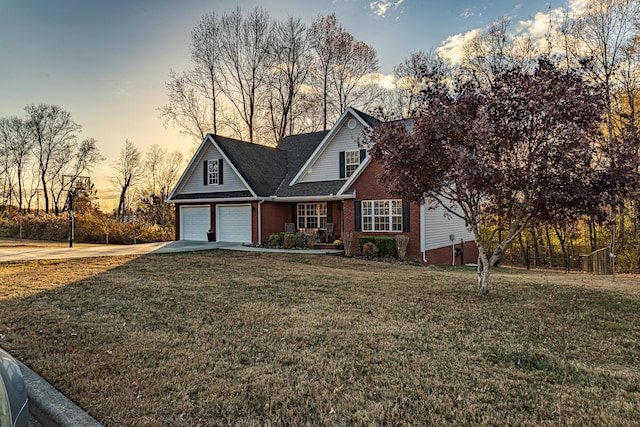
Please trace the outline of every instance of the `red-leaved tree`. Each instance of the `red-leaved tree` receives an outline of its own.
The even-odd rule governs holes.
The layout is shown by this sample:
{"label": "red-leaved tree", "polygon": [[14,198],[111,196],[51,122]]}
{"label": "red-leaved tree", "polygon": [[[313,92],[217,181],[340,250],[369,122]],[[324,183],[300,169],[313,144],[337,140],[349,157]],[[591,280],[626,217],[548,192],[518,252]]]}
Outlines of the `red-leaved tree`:
{"label": "red-leaved tree", "polygon": [[604,100],[599,91],[573,72],[560,70],[547,60],[541,60],[534,71],[512,70],[497,76],[492,87],[482,89],[468,83],[461,83],[451,89],[425,92],[422,105],[412,121],[389,122],[371,130],[368,136],[373,158],[381,162],[385,172],[380,178],[383,185],[392,193],[417,203],[430,199],[441,205],[452,215],[462,217],[472,231],[479,250],[478,269],[478,287],[481,294],[489,292],[492,267],[498,262],[507,246],[533,219],[564,221],[576,218],[583,213],[594,213],[600,205],[601,162],[597,140],[601,133]]}

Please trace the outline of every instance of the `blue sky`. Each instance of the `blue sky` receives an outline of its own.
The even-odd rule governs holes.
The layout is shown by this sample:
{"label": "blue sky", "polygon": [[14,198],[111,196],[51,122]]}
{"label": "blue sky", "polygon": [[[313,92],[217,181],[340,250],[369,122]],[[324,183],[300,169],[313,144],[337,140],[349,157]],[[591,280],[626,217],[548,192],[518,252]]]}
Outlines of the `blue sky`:
{"label": "blue sky", "polygon": [[155,143],[173,149],[190,150],[193,142],[172,129],[165,129],[156,109],[167,101],[164,84],[171,68],[181,71],[190,68],[190,31],[205,12],[213,11],[221,14],[240,6],[245,12],[257,5],[264,6],[273,18],[283,18],[289,15],[300,17],[308,24],[316,17],[334,12],[347,30],[377,50],[381,73],[390,74],[394,65],[416,50],[435,50],[447,43],[452,43],[506,15],[519,27],[531,27],[552,9],[560,9],[565,3],[551,4],[547,1],[535,0],[509,1],[505,0],[483,1],[452,0],[448,1],[386,0],[239,0],[0,0],[0,116],[23,115],[23,109],[27,104],[43,102],[63,106],[83,128],[82,137],[94,137],[107,160],[92,172],[99,188],[107,186],[106,178],[126,139],[130,139],[142,150]]}

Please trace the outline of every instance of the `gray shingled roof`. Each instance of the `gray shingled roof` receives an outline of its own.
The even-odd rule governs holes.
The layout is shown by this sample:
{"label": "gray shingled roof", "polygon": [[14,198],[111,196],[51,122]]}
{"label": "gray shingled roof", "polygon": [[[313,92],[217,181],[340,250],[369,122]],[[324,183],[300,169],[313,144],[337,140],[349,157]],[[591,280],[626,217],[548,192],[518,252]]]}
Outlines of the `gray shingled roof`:
{"label": "gray shingled roof", "polygon": [[[327,196],[333,194],[337,194],[344,184],[346,180],[340,180],[305,183],[300,183],[292,186],[288,185],[330,131],[323,131],[285,137],[276,148],[214,135],[211,136],[251,188],[259,197],[268,197],[273,195],[283,197]],[[235,192],[231,193],[206,193],[177,195],[173,199],[180,200],[211,198],[248,197],[249,192]],[[373,127],[379,125],[380,121],[358,110],[354,110],[367,124]]]}
{"label": "gray shingled roof", "polygon": [[[292,187],[288,185],[313,152],[326,136],[329,131],[323,131],[285,137],[276,148],[213,135],[211,136],[245,180],[258,196],[266,197],[276,195],[280,197],[287,196],[309,196],[335,194],[341,187],[344,181],[327,182],[300,184]],[[231,196],[219,192],[217,198]]]}
{"label": "gray shingled roof", "polygon": [[271,196],[284,177],[287,168],[286,157],[282,151],[276,148],[237,140],[218,136],[212,136],[222,150],[246,181],[258,196]]}
{"label": "gray shingled roof", "polygon": [[378,125],[383,122],[379,120],[374,117],[367,114],[356,109],[352,107],[350,108],[361,117],[368,125],[372,127],[376,127]]}
{"label": "gray shingled roof", "polygon": [[285,137],[278,146],[281,151],[285,153],[287,161],[287,173],[273,194],[279,197],[322,195],[331,194],[331,191],[324,193],[324,189],[331,190],[320,183],[312,183],[317,185],[310,186],[298,184],[290,187],[289,184],[311,155],[329,132],[330,131],[323,131]]}

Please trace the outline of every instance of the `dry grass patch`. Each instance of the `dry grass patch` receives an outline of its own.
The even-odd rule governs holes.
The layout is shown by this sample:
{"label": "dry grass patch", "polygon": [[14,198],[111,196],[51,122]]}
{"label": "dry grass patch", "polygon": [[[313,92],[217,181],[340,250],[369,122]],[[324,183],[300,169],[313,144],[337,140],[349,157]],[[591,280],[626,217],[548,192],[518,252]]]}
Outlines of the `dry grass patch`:
{"label": "dry grass patch", "polygon": [[476,295],[473,270],[447,271],[324,256],[267,254],[218,251],[201,253],[0,265],[0,342],[107,426],[319,425],[632,425],[640,418],[640,319],[640,286],[635,278],[610,278],[508,270],[494,275],[495,290],[487,298]]}

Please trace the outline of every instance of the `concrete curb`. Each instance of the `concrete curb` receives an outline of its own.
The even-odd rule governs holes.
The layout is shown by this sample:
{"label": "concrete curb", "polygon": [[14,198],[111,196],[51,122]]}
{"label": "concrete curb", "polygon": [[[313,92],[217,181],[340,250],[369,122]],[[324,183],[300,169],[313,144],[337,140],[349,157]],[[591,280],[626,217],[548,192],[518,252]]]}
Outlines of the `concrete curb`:
{"label": "concrete curb", "polygon": [[29,400],[29,411],[32,417],[43,427],[102,427],[102,425],[33,371],[22,363],[18,362],[24,378],[27,389]]}

